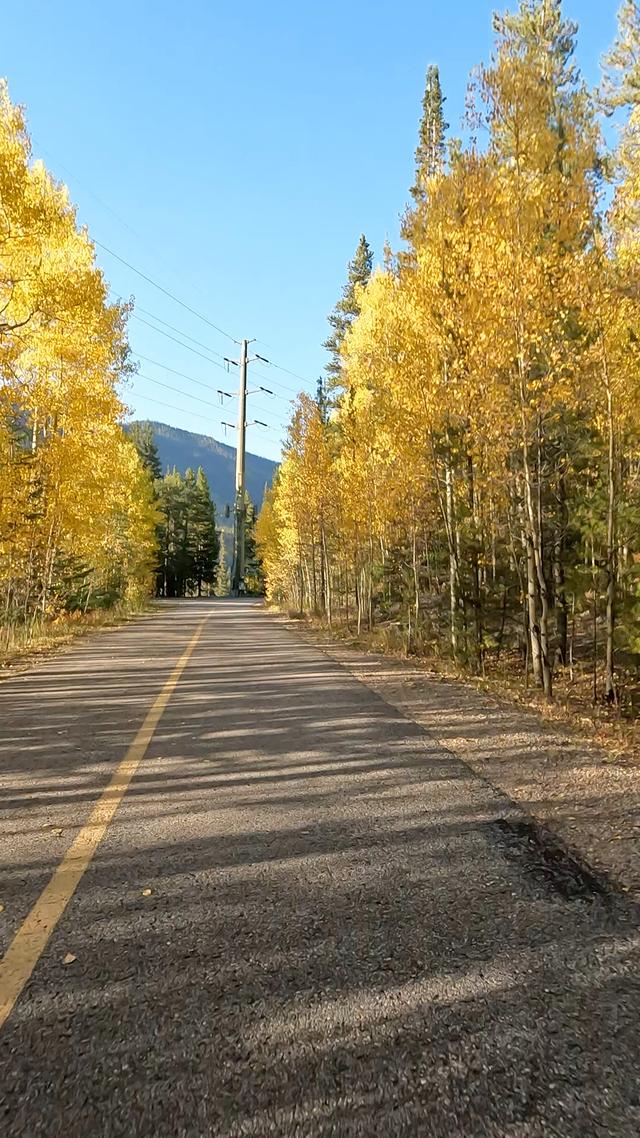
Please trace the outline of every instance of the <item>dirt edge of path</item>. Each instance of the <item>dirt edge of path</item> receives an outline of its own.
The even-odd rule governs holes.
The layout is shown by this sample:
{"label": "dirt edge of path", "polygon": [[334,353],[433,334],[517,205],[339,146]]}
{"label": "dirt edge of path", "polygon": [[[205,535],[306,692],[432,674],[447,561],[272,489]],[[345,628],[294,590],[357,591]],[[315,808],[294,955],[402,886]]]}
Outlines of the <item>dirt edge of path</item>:
{"label": "dirt edge of path", "polygon": [[470,769],[509,797],[530,818],[559,837],[564,847],[636,902],[640,902],[640,766],[627,758],[613,761],[607,752],[563,726],[545,720],[540,714],[429,670],[425,664],[350,646],[306,622],[279,614],[276,618],[306,642],[318,648],[413,721],[423,727],[440,744],[464,762]]}

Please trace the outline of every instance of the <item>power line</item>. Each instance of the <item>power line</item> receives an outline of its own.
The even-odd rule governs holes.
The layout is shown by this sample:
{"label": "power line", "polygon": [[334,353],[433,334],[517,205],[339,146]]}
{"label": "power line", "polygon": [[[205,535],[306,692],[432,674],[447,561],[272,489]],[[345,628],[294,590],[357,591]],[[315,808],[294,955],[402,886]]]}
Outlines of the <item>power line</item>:
{"label": "power line", "polygon": [[[185,339],[190,341],[207,352],[223,360],[226,358],[219,352],[198,340],[187,333],[149,311],[136,303],[135,309],[131,314],[135,319],[170,339],[174,339],[173,338],[138,315],[138,312],[142,312],[153,320],[174,332]],[[307,378],[303,377],[297,373],[286,368],[272,360],[264,361],[274,368],[299,380],[303,383],[313,386],[315,382]],[[298,395],[298,389],[289,384],[285,384],[273,380],[271,376],[266,376],[262,373],[255,372],[263,378],[268,379],[283,390],[292,392]],[[181,344],[181,346],[188,347],[187,345]],[[173,341],[179,343],[181,341]],[[235,343],[239,342],[234,340]]]}
{"label": "power line", "polygon": [[[48,155],[52,167],[58,167],[66,172],[69,177],[76,182],[104,209],[109,213],[150,251],[149,242],[92,189],[87,183],[86,179],[81,179],[67,166],[61,162],[43,147],[38,145],[34,136],[31,135],[34,149],[38,149],[46,156]],[[175,272],[162,257],[158,257],[157,248],[152,252],[170,273]],[[203,290],[191,282],[191,286],[197,292],[204,297]],[[101,244],[93,238],[93,244]]]}
{"label": "power line", "polygon": [[[234,343],[241,343],[236,338],[176,296],[167,289],[102,243],[96,239],[92,238],[94,244],[106,252],[183,308]],[[223,358],[220,353],[198,341],[194,338],[152,313],[139,306],[141,311],[150,316],[154,320],[203,348],[208,352]],[[269,364],[283,373],[291,376],[306,385],[314,386],[314,381],[310,380],[270,359]],[[168,334],[150,324],[139,316],[134,311],[132,315],[141,322],[146,324],[154,330],[172,339]],[[277,384],[284,390],[294,391],[291,385]],[[188,346],[181,344],[184,348]]]}
{"label": "power line", "polygon": [[192,400],[198,401],[219,411],[219,406],[214,402],[189,393],[142,373],[138,373],[138,377],[142,379],[155,384],[172,391]]}
{"label": "power line", "polygon": [[[187,344],[185,344],[169,333],[160,328],[156,328],[153,324],[139,316],[134,312],[131,314],[140,322],[175,343],[224,371],[229,371],[224,365],[215,360],[211,359]],[[278,381],[275,381],[272,377],[261,372],[254,372],[257,377],[265,380],[288,394],[298,395],[298,391],[289,385],[285,385]],[[200,343],[180,330],[174,328],[173,330],[177,331],[186,338],[193,340],[194,343]],[[153,319],[161,323],[165,323],[168,328],[173,326],[153,315]],[[200,344],[201,347],[205,347],[207,351],[213,351],[206,345]],[[283,396],[275,396],[278,398],[283,398]],[[226,357],[220,356],[221,360]],[[183,378],[190,378],[187,375]],[[213,353],[219,355],[219,353]]]}
{"label": "power line", "polygon": [[[241,343],[237,339],[196,310],[181,300],[146,274],[141,271],[105,245],[96,239],[92,238],[93,243],[106,252],[179,305],[236,344]],[[153,313],[145,310],[142,306],[138,306],[139,310],[149,316],[154,320],[203,348],[210,353],[224,359],[221,353],[202,343]],[[294,371],[283,366],[272,360],[268,360],[271,366],[307,385],[314,386],[314,381],[304,377]],[[132,315],[137,319],[162,334],[167,335],[144,320],[133,311]],[[285,390],[295,391],[290,385],[278,384]]]}
{"label": "power line", "polygon": [[[141,395],[140,398],[142,398],[146,401],[158,406],[177,411],[183,414],[192,414],[194,413],[182,407],[162,401],[146,395]],[[247,424],[255,429],[255,432],[265,437],[271,437],[258,427],[253,427],[253,424]],[[222,425],[222,421],[218,420],[219,425]]]}
{"label": "power line", "polygon": [[169,333],[157,328],[152,324],[141,317],[136,317],[137,320],[163,336],[196,355],[205,360],[212,365],[220,368],[226,372],[227,370],[222,363],[212,359],[196,349],[176,338]]}
{"label": "power line", "polygon": [[184,302],[149,276],[138,269],[108,247],[93,237],[92,242],[117,260],[183,308],[191,313],[225,337],[236,343],[240,342],[229,333],[211,321],[205,316]]}
{"label": "power line", "polygon": [[[187,398],[197,401],[220,412],[220,405],[214,401],[204,399],[174,386],[165,383],[144,373],[138,372],[133,378],[135,383],[135,378],[139,378],[158,385],[174,392],[182,395]],[[278,425],[281,425],[281,420],[278,416],[267,410],[261,409],[259,413],[275,420]],[[209,390],[209,385],[201,384]]]}
{"label": "power line", "polygon": [[202,348],[211,354],[222,359],[226,358],[221,354],[183,331],[157,316],[157,315],[145,309],[136,303],[135,310],[130,314],[137,319],[141,319],[136,312],[141,312],[148,316],[152,319],[177,333],[185,339],[189,340],[193,343]]}
{"label": "power line", "polygon": [[134,354],[137,358],[160,368],[196,384],[205,387],[210,390],[211,385],[188,375],[156,360],[150,358],[138,352],[134,352]]}
{"label": "power line", "polygon": [[[166,321],[162,319],[155,314],[146,310],[140,306],[136,306],[139,312],[143,312],[157,322],[177,333],[185,339],[189,340],[213,355],[218,357],[224,361],[225,357],[213,349],[192,337],[188,334]],[[182,344],[167,333],[137,315],[137,311],[133,311],[131,315],[140,322],[184,347],[189,350],[194,351],[188,345]],[[264,379],[286,392],[297,394],[299,392],[290,385],[286,385],[274,380],[272,376],[266,375],[261,372],[254,372],[254,374],[260,378]],[[210,359],[209,361],[217,366],[221,367],[223,366]],[[276,363],[272,365],[282,370]],[[268,361],[270,365],[272,361]]]}
{"label": "power line", "polygon": [[[207,352],[224,360],[224,356],[207,345],[197,340],[185,332],[159,317],[154,313],[148,311],[140,306],[136,305],[137,310],[144,313],[158,323],[163,325],[187,340],[196,344]],[[167,333],[145,320],[134,310],[131,315],[141,323],[170,339],[191,351],[195,351],[189,345],[183,344]],[[261,372],[255,372],[259,377],[267,380],[285,391],[297,394],[297,389],[277,381]],[[282,368],[277,364],[273,364],[272,361],[264,361],[280,370],[287,370]],[[221,368],[223,364],[217,364],[212,360],[208,360]],[[201,353],[194,352],[194,354],[200,355]],[[296,373],[289,373],[295,376]]]}
{"label": "power line", "polygon": [[139,359],[170,372],[208,390],[211,390],[211,385],[170,367],[158,361],[152,359],[137,352],[133,354]]}
{"label": "power line", "polygon": [[[136,320],[180,346],[185,348],[194,354],[226,372],[228,369],[222,364],[217,361],[212,359],[188,345],[183,343],[169,333],[151,323],[140,316],[134,311],[132,315]],[[198,341],[192,337],[151,313],[146,313],[152,316],[153,319],[177,332],[186,339],[190,340],[214,355],[218,355],[220,359],[225,360],[224,356]],[[287,393],[298,394],[297,390],[290,385],[286,385],[261,372],[254,372],[258,377],[266,380]],[[272,365],[278,368],[279,365]],[[143,308],[139,311],[145,311]]]}
{"label": "power line", "polygon": [[299,393],[299,389],[294,388],[290,385],[286,385],[273,379],[272,375],[267,375],[263,372],[259,372],[255,371],[254,373],[257,377],[265,380],[274,386],[279,388],[286,393],[294,396]]}
{"label": "power line", "polygon": [[[316,381],[303,377],[297,373],[278,364],[271,360],[270,359],[271,366],[275,367],[279,370],[288,374],[304,383],[310,384],[313,387]],[[259,339],[256,342],[261,344],[270,351],[274,350],[272,345]]]}
{"label": "power line", "polygon": [[[201,313],[185,302],[103,243],[93,237],[91,242],[100,248],[187,311],[201,320],[220,334],[237,344],[241,342]],[[61,163],[53,163],[59,165],[86,189],[92,197],[138,239],[142,240],[141,235],[132,227],[86,184]],[[224,359],[222,355],[161,318],[139,306],[139,310],[166,327],[201,347],[210,353]],[[300,376],[299,374],[272,361],[268,361],[273,367],[299,380],[303,383],[313,386],[313,381]],[[270,377],[263,378],[269,378],[270,382],[286,391],[293,391],[290,385],[279,384]],[[143,323],[148,323],[134,313],[132,315]],[[152,325],[148,324],[153,329],[167,336]],[[178,341],[174,341],[184,347],[188,347]]]}
{"label": "power line", "polygon": [[303,383],[307,384],[314,385],[314,381],[303,377],[296,373],[278,364],[273,361],[270,361],[271,365],[281,371],[299,380]]}
{"label": "power line", "polygon": [[183,407],[179,407],[176,405],[170,404],[145,395],[142,398],[151,403],[183,413],[191,414],[194,413]]}
{"label": "power line", "polygon": [[[211,384],[198,379],[151,358],[147,357],[141,353],[135,352],[134,355],[138,359],[159,367],[173,374],[207,390],[211,392]],[[278,416],[264,409],[261,413],[278,420]],[[161,381],[153,379],[152,377],[146,376],[144,378],[160,383]],[[179,389],[172,388],[182,394],[187,394]],[[232,393],[231,398],[237,398],[237,393]],[[276,395],[275,399],[280,399],[283,397]],[[217,407],[218,405],[214,403],[210,405]],[[285,412],[280,417],[284,418]],[[136,374],[142,375],[141,372]]]}

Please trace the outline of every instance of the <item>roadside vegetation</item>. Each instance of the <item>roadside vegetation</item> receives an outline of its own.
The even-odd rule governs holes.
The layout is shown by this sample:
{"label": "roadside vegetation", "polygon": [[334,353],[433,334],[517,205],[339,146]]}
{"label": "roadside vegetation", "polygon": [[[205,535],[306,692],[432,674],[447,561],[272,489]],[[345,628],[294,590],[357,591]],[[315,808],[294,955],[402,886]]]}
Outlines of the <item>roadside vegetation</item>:
{"label": "roadside vegetation", "polygon": [[129,369],[126,333],[127,306],[109,301],[107,285],[95,263],[94,249],[86,231],[79,226],[65,187],[54,180],[39,161],[33,162],[22,110],[11,103],[5,84],[0,87],[0,606],[0,654],[10,654],[45,635],[45,628],[64,617],[75,620],[97,610],[138,605],[149,592],[156,514],[150,481],[121,425],[126,410],[119,391]]}
{"label": "roadside vegetation", "polygon": [[618,37],[604,63],[601,90],[589,91],[574,60],[578,28],[564,17],[561,0],[521,0],[516,10],[494,19],[495,45],[490,62],[473,75],[464,141],[450,137],[440,73],[428,68],[411,200],[403,219],[403,247],[385,250],[383,265],[372,272],[372,252],[362,237],[340,301],[330,319],[329,362],[316,399],[301,394],[294,409],[282,468],[260,516],[258,530],[270,600],[293,612],[312,614],[329,627],[372,639],[380,646],[440,660],[443,669],[466,672],[505,689],[519,688],[577,710],[597,706],[606,714],[635,720],[640,702],[640,266],[640,7],[629,0],[620,9]]}
{"label": "roadside vegetation", "polygon": [[23,110],[11,103],[6,84],[0,84],[0,663],[56,645],[83,630],[118,621],[143,610],[154,593],[165,596],[202,595],[225,583],[218,561],[219,540],[211,495],[203,471],[162,474],[152,434],[141,428],[130,437],[124,430],[126,383],[133,371],[126,331],[129,306],[112,302],[87,231],[79,225],[65,186],[55,181],[40,161],[33,161]]}

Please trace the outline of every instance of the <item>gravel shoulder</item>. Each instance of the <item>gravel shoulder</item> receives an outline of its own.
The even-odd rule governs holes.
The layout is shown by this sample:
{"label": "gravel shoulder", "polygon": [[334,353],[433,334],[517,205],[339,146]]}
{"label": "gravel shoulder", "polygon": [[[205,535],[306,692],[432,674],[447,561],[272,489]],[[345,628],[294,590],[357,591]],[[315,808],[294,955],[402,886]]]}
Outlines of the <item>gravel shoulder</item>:
{"label": "gravel shoulder", "polygon": [[472,770],[507,795],[538,822],[552,830],[570,850],[634,898],[640,901],[640,765],[626,758],[613,761],[606,752],[562,727],[551,725],[539,715],[432,672],[426,664],[353,648],[299,621],[287,620],[287,625],[309,643],[313,643],[398,710],[426,729],[439,744],[466,763]]}

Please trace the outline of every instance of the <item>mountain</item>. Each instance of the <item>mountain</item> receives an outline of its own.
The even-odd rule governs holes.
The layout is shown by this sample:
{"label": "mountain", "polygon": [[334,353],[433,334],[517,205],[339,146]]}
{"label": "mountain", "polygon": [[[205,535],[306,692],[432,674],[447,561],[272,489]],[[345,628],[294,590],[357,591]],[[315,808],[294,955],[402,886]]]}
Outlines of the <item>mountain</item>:
{"label": "mountain", "polygon": [[[175,466],[182,474],[190,466],[194,471],[201,465],[206,475],[220,517],[225,505],[233,506],[235,495],[235,476],[236,448],[220,442],[209,436],[201,435],[160,423],[151,421],[157,446],[164,473]],[[274,461],[246,452],[245,480],[246,488],[257,509],[261,506],[265,490],[272,482],[277,466]]]}

